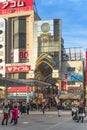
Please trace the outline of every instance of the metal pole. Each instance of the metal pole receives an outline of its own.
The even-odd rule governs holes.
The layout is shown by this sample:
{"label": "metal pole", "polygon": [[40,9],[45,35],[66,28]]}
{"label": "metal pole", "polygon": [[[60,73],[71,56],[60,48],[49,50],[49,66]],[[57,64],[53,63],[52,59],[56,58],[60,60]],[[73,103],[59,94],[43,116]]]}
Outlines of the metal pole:
{"label": "metal pole", "polygon": [[28,86],[26,84],[26,103],[28,103],[28,98],[29,100],[28,93]]}
{"label": "metal pole", "polygon": [[7,93],[8,95],[7,90],[7,86],[5,86],[5,105],[7,105],[7,96],[8,98]]}

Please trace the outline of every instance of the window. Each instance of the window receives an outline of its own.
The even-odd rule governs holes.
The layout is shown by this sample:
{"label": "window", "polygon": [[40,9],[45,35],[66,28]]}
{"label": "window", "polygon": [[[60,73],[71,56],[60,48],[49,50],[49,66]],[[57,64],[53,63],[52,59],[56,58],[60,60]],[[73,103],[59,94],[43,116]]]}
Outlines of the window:
{"label": "window", "polygon": [[67,81],[67,85],[75,85],[75,81]]}
{"label": "window", "polygon": [[13,45],[14,49],[21,48],[26,48],[26,17],[16,17],[18,18],[14,18],[13,21],[13,33],[14,31],[13,38]]}
{"label": "window", "polygon": [[0,30],[0,34],[2,34],[2,32],[4,31]]}
{"label": "window", "polygon": [[0,59],[0,64],[2,61],[2,59]]}
{"label": "window", "polygon": [[19,75],[19,79],[26,79],[26,73],[20,73]]}
{"label": "window", "polygon": [[67,70],[68,71],[70,72],[75,71],[75,67],[68,67]]}
{"label": "window", "polygon": [[4,47],[2,46],[4,45],[0,45],[0,48]]}

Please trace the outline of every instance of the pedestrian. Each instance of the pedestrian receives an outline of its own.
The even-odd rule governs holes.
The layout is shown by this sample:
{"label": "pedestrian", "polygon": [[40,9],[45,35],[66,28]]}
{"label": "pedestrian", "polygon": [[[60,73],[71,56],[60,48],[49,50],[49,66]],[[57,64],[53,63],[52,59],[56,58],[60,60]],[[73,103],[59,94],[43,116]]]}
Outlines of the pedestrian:
{"label": "pedestrian", "polygon": [[42,103],[42,110],[44,116],[45,113],[45,103]]}
{"label": "pedestrian", "polygon": [[[2,120],[2,125],[4,125],[4,123],[7,125],[8,124],[8,119],[9,119],[9,110],[7,104],[4,109],[4,112],[3,112],[3,120]],[[6,123],[5,122],[6,122]]]}
{"label": "pedestrian", "polygon": [[29,115],[30,105],[28,102],[26,106],[27,115]]}
{"label": "pedestrian", "polygon": [[81,121],[83,123],[85,115],[85,106],[81,103],[78,108],[78,118],[77,122]]}
{"label": "pedestrian", "polygon": [[24,102],[22,102],[21,111],[21,115],[25,116],[26,112],[26,103]]}
{"label": "pedestrian", "polygon": [[78,120],[78,108],[76,104],[74,106],[73,104],[72,111],[72,119],[74,120]]}
{"label": "pedestrian", "polygon": [[59,102],[58,102],[57,107],[58,113],[58,117],[62,116],[60,114],[61,107],[61,103]]}
{"label": "pedestrian", "polygon": [[8,102],[9,114],[9,118],[11,115],[11,111],[13,108],[13,102],[11,101],[9,102]]}
{"label": "pedestrian", "polygon": [[18,109],[16,105],[15,105],[13,109],[11,110],[12,112],[12,116],[10,124],[11,123],[15,123],[12,125],[16,125],[18,122]]}

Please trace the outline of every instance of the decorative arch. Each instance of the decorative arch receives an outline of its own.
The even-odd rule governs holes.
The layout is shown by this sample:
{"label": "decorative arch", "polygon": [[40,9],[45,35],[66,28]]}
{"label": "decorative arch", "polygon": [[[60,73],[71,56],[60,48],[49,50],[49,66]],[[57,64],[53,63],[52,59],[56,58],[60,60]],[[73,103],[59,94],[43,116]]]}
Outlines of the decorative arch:
{"label": "decorative arch", "polygon": [[55,67],[55,63],[52,57],[51,55],[50,57],[50,55],[46,53],[42,53],[38,58],[36,62],[35,69],[42,63],[44,62],[44,63],[48,64],[51,68],[52,69],[56,68]]}
{"label": "decorative arch", "polygon": [[36,62],[35,69],[35,77],[36,79],[40,79],[44,81],[48,81],[47,80],[49,76],[51,80],[52,78],[53,77],[48,75],[52,75],[52,70],[55,69],[55,63],[51,55],[50,55],[46,53],[42,53],[38,58]]}

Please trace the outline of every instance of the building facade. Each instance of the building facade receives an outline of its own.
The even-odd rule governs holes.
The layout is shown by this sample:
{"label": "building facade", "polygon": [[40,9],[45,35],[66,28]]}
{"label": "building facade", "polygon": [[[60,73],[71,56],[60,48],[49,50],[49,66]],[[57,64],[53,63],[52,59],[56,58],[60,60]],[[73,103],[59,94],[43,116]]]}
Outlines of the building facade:
{"label": "building facade", "polygon": [[[62,23],[61,19],[42,20],[34,10],[34,1],[32,0],[13,0],[15,1],[8,0],[10,1],[0,2],[0,74],[4,79],[4,77],[12,79],[27,79],[32,78],[52,84],[52,87],[56,86],[58,90],[56,91],[61,91],[62,89],[61,84],[62,86],[62,81],[65,81],[64,76],[66,75],[71,76],[66,72],[69,71],[67,68],[76,68],[75,72],[75,76],[81,78],[80,80],[82,81],[83,75],[83,65],[82,61],[77,62],[75,58],[74,61],[63,61],[63,53],[67,56],[64,49],[64,42],[62,38]],[[79,75],[77,75],[77,70],[81,67]],[[79,86],[82,84],[77,82],[76,82],[75,86]],[[70,89],[69,88],[67,80],[67,86],[66,90]],[[69,78],[74,81],[74,80],[73,76]],[[19,93],[15,89],[15,93]],[[22,89],[24,92],[25,94],[25,89]],[[11,90],[7,91],[11,93]],[[68,57],[66,58],[69,58],[69,54]],[[77,69],[76,67],[77,64]]]}

